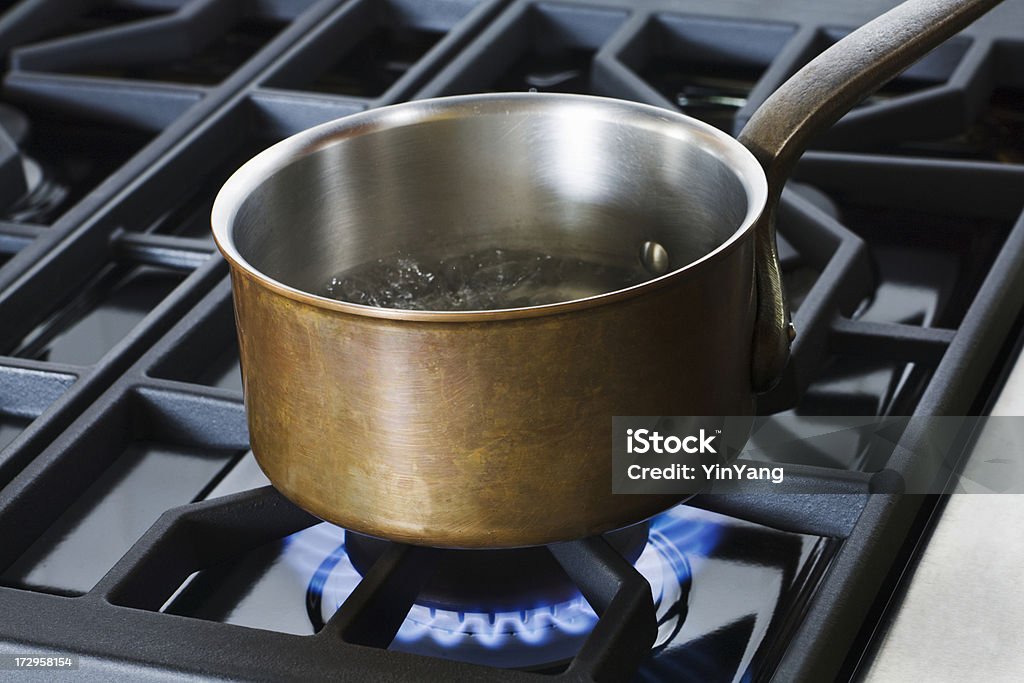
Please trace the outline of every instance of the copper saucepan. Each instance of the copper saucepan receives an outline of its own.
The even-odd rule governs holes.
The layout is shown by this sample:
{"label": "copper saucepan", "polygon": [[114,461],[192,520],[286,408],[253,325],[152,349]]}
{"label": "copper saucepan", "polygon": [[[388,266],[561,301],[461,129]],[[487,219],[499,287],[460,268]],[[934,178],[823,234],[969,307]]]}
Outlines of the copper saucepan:
{"label": "copper saucepan", "polygon": [[[303,508],[343,527],[394,540],[448,547],[508,547],[565,541],[638,522],[678,502],[678,496],[611,494],[610,432],[613,415],[750,415],[756,393],[772,386],[786,362],[793,333],[780,280],[774,225],[775,208],[787,175],[809,140],[881,85],[993,6],[998,0],[911,0],[842,39],[781,86],[754,115],[737,140],[693,118],[645,105],[595,97],[545,94],[493,94],[416,101],[357,114],[301,132],[261,153],[232,175],[216,199],[212,221],[217,244],[230,263],[252,448],[261,467],[279,490]],[[495,247],[569,254],[612,266],[635,267],[638,260],[658,277],[621,289],[585,292],[554,304],[488,311],[411,311],[355,305],[320,296],[331,275],[400,252],[462,253]]]}

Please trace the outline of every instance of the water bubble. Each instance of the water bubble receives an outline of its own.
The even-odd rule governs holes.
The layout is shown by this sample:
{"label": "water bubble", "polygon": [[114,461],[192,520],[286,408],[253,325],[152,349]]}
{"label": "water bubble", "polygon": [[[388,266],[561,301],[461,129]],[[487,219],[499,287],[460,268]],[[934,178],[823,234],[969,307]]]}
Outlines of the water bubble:
{"label": "water bubble", "polygon": [[451,311],[488,310],[534,306],[578,299],[630,286],[650,279],[652,275],[639,266],[631,268],[601,264],[577,258],[523,250],[491,249],[438,259],[415,258],[405,254],[376,260],[334,275],[325,286],[325,296],[343,301],[375,307],[415,310]]}

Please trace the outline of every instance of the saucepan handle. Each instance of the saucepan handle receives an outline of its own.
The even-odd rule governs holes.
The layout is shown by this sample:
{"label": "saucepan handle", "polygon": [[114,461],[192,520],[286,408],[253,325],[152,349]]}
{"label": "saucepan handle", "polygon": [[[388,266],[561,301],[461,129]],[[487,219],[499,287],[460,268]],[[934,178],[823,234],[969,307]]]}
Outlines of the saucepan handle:
{"label": "saucepan handle", "polygon": [[792,168],[812,138],[830,126],[859,102],[910,66],[932,49],[968,25],[997,4],[1000,0],[908,0],[845,37],[816,57],[776,90],[753,115],[737,138],[756,156],[766,172],[769,194],[767,207],[756,228],[755,247],[757,302],[752,365],[752,387],[761,393],[775,385],[789,356],[790,346],[795,335],[782,286],[775,234],[775,217],[780,194]]}

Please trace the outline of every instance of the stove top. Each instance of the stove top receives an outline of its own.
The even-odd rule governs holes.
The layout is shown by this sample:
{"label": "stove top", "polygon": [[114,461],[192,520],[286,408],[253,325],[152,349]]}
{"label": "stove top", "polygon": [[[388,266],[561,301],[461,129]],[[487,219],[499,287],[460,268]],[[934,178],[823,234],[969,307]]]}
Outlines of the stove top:
{"label": "stove top", "polygon": [[[317,123],[388,103],[449,94],[514,90],[590,93],[675,108],[735,134],[771,91],[810,58],[891,4],[580,0],[274,0],[243,4],[220,0],[120,0],[69,5],[52,0],[2,4],[0,47],[9,57],[0,96],[0,224],[0,569],[0,654],[77,654],[80,676],[154,681],[180,678],[398,680],[823,680],[849,678],[938,497],[879,494],[873,472],[921,470],[913,457],[881,457],[856,439],[822,452],[769,449],[788,471],[827,493],[809,495],[750,492],[699,496],[639,527],[607,536],[497,556],[387,544],[328,525],[295,508],[268,486],[248,449],[227,269],[208,236],[208,215],[215,192],[234,169],[268,144]],[[761,400],[753,440],[778,443],[780,429],[839,416],[960,415],[984,413],[1018,337],[1024,294],[1024,40],[1024,1],[1009,0],[846,116],[804,156],[783,196],[779,222],[782,268],[800,334],[782,384]],[[643,637],[652,620],[658,625],[653,647]]]}

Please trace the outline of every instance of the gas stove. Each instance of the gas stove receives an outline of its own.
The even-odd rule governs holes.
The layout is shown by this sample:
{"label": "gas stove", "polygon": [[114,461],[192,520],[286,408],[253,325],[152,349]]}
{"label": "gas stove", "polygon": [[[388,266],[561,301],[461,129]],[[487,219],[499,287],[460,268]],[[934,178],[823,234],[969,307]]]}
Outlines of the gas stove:
{"label": "gas stove", "polygon": [[[94,679],[168,680],[192,677],[249,680],[826,680],[855,677],[876,625],[943,497],[887,494],[874,473],[921,468],[911,456],[882,459],[855,439],[822,455],[795,448],[776,457],[823,494],[749,492],[698,496],[636,528],[544,548],[478,553],[388,544],[329,525],[296,508],[271,488],[249,452],[227,269],[208,234],[210,202],[228,175],[258,150],[312,125],[387,103],[452,94],[509,90],[590,93],[677,109],[735,134],[764,99],[803,63],[894,2],[842,3],[573,0],[270,0],[245,4],[221,0],[130,0],[79,2],[21,0],[0,16],[0,47],[9,58],[0,96],[0,353],[0,655],[75,654],[78,675]],[[1024,280],[1024,1],[1009,0],[848,114],[804,156],[782,198],[779,222],[782,267],[800,335],[781,385],[759,400],[759,414],[780,417],[755,428],[752,441],[777,439],[780,425],[827,424],[832,416],[971,415],[986,413],[1018,351]],[[658,631],[653,646],[641,637],[650,594]]]}

